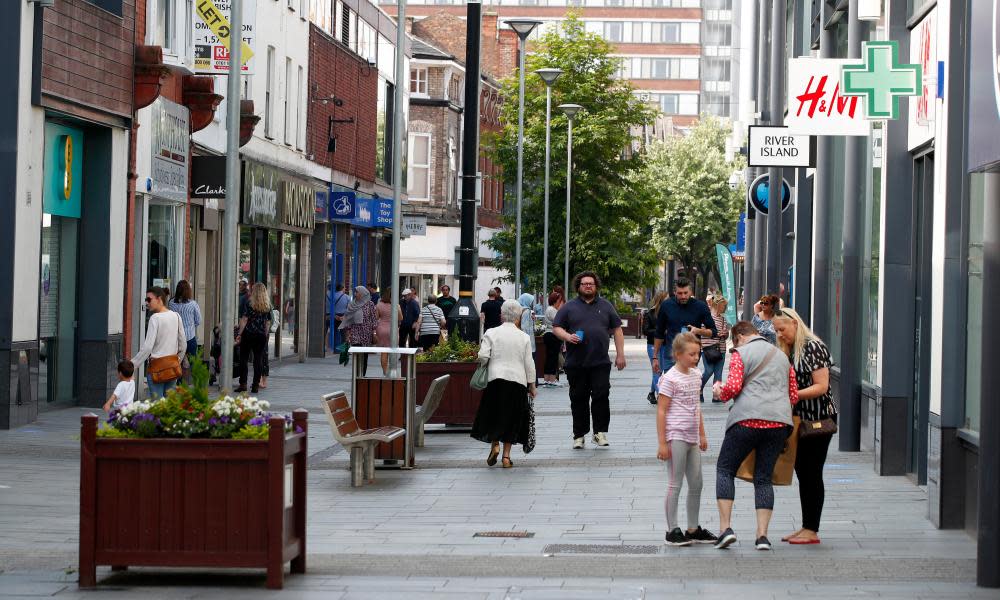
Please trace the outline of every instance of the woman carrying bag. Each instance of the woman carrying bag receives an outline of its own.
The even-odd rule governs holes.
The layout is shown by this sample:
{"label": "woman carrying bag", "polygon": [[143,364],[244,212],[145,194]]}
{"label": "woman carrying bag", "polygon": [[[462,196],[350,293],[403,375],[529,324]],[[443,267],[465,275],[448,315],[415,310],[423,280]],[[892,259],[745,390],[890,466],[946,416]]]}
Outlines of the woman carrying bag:
{"label": "woman carrying bag", "polygon": [[184,328],[180,315],[167,309],[168,293],[166,289],[154,286],[147,290],[145,300],[150,315],[145,338],[142,345],[136,355],[132,357],[131,362],[136,367],[149,358],[146,373],[147,386],[151,398],[164,397],[167,392],[175,387],[182,374],[181,362],[185,355],[187,344]]}
{"label": "woman carrying bag", "polygon": [[714,295],[709,297],[708,303],[718,336],[701,338],[702,348],[702,389],[708,380],[714,378],[714,382],[721,382],[725,359],[726,341],[729,331],[729,325],[725,318],[725,313],[728,303],[723,295]]}
{"label": "woman carrying bag", "polygon": [[269,298],[267,289],[262,283],[258,282],[253,285],[248,304],[244,313],[239,322],[236,341],[240,348],[239,377],[239,385],[233,392],[245,392],[248,374],[248,360],[252,353],[253,359],[254,373],[250,390],[253,394],[259,392],[262,376],[264,376],[268,337],[273,319],[271,302]]}

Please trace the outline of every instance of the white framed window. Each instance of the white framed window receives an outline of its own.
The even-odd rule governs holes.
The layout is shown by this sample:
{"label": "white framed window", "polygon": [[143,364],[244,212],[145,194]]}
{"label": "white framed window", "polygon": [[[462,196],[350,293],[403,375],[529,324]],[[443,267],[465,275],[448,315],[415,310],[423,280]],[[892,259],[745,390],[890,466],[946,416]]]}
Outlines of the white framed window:
{"label": "white framed window", "polygon": [[431,133],[409,133],[409,152],[407,184],[407,192],[410,200],[430,200],[430,167],[431,145]]}
{"label": "white framed window", "polygon": [[265,137],[272,139],[274,138],[274,117],[273,112],[275,100],[276,87],[275,58],[275,48],[272,46],[267,46],[267,60],[266,81],[265,96],[264,119],[265,125],[264,129]]}
{"label": "white framed window", "polygon": [[301,150],[305,147],[304,122],[303,114],[304,116],[306,109],[304,102],[305,98],[305,87],[306,85],[303,66],[299,66],[297,83],[298,95],[296,103],[298,114],[296,133],[296,145],[297,149]]}
{"label": "white framed window", "polygon": [[606,40],[614,42],[622,42],[623,40],[624,22],[605,22],[603,35]]}
{"label": "white framed window", "polygon": [[410,71],[410,90],[411,94],[423,96],[428,95],[428,69],[424,68],[412,68]]}
{"label": "white framed window", "polygon": [[293,107],[293,97],[294,92],[293,87],[293,64],[291,58],[286,57],[285,66],[284,89],[283,101],[284,105],[284,121],[283,125],[284,139],[285,144],[291,146],[293,143],[293,139],[295,131]]}

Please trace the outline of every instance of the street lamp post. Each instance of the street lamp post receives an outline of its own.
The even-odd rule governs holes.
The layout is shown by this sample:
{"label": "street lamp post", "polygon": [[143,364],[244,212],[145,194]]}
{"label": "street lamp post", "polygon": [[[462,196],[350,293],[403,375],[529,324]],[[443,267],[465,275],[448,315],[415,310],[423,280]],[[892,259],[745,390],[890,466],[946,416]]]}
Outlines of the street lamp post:
{"label": "street lamp post", "polygon": [[566,213],[565,238],[564,292],[568,296],[570,288],[569,283],[570,250],[571,210],[572,157],[572,138],[573,120],[575,116],[583,107],[576,104],[562,104],[557,107],[568,117],[567,173],[566,192]]}
{"label": "street lamp post", "polygon": [[515,19],[504,21],[518,36],[520,41],[519,54],[519,102],[518,125],[517,160],[516,229],[515,266],[515,296],[520,296],[521,288],[520,266],[521,262],[521,220],[523,189],[523,153],[524,131],[524,103],[526,39],[535,28],[540,25],[541,21],[530,19]]}
{"label": "street lamp post", "polygon": [[543,278],[542,291],[544,299],[543,301],[546,308],[548,307],[548,252],[549,218],[550,155],[551,137],[551,88],[563,71],[557,68],[543,68],[535,71],[546,84],[546,129],[545,152],[544,197],[543,255]]}

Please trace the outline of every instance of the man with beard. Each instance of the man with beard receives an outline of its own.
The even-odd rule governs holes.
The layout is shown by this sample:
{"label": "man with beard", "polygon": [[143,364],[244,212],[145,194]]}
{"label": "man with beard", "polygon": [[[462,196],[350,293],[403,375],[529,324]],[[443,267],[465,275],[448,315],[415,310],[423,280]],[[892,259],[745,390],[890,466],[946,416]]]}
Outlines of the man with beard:
{"label": "man with beard", "polygon": [[609,352],[609,339],[613,331],[616,350],[615,365],[619,371],[626,367],[622,322],[613,305],[599,296],[600,281],[597,275],[589,270],[576,275],[573,283],[578,295],[559,310],[553,321],[553,334],[568,345],[564,369],[568,377],[573,423],[573,449],[584,449],[585,435],[590,430],[591,414],[593,421],[593,441],[599,446],[608,446],[607,433],[610,420],[609,400],[611,363]]}
{"label": "man with beard", "polygon": [[[685,278],[678,278],[675,283],[674,295],[663,302],[657,312],[657,319],[652,367],[653,373],[664,373],[674,366],[673,357],[669,351],[676,335],[683,331],[689,331],[699,337],[715,337],[717,333],[716,327],[707,303],[692,296],[691,283]],[[660,348],[665,345],[667,349],[665,361],[661,366],[659,359]]]}

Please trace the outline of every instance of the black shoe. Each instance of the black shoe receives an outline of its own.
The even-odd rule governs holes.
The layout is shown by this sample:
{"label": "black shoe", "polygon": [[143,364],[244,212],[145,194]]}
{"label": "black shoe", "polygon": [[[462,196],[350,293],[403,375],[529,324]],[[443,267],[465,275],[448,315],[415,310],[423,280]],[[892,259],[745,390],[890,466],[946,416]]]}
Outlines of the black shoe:
{"label": "black shoe", "polygon": [[259,387],[257,386],[252,386],[250,392],[251,390],[251,393],[255,394],[259,393]]}
{"label": "black shoe", "polygon": [[657,404],[657,399],[656,394],[652,391],[651,390],[647,396],[647,399],[650,404]]}
{"label": "black shoe", "polygon": [[247,389],[244,385],[240,385],[233,390],[233,393],[239,393],[247,391]]}
{"label": "black shoe", "polygon": [[771,543],[766,536],[760,536],[755,543],[755,549],[763,551],[768,551],[772,549]]}
{"label": "black shoe", "polygon": [[714,543],[718,541],[718,537],[713,534],[709,531],[704,529],[699,525],[696,530],[692,532],[686,532],[685,534],[688,539],[696,543]]}
{"label": "black shoe", "polygon": [[688,539],[679,527],[676,527],[665,535],[665,544],[673,546],[689,546],[694,542],[690,539]]}
{"label": "black shoe", "polygon": [[717,549],[725,549],[737,541],[737,537],[731,528],[728,528],[724,531],[723,531],[714,546]]}

